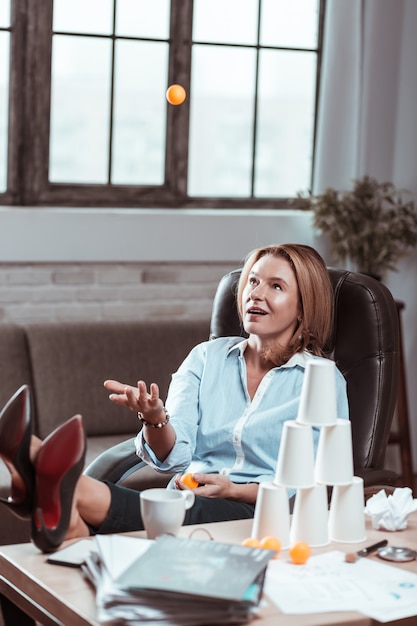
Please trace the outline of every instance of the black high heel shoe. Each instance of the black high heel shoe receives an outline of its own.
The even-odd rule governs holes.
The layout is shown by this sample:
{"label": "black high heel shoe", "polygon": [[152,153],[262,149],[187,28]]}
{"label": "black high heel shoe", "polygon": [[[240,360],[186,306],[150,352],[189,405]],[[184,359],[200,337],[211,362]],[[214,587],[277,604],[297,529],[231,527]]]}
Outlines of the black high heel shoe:
{"label": "black high heel shoe", "polygon": [[76,415],[53,431],[42,443],[35,461],[36,489],[32,520],[32,539],[35,545],[43,552],[52,552],[57,549],[64,540],[70,523],[72,503],[75,488],[79,477],[84,467],[86,448],[86,439],[81,415]]}
{"label": "black high heel shoe", "polygon": [[34,468],[29,455],[30,444],[33,431],[33,423],[31,405],[30,389],[27,385],[23,385],[15,393],[6,404],[0,414],[0,456],[10,471],[12,479],[11,486],[11,495],[6,499],[0,497],[0,502],[9,507],[14,514],[23,519],[30,519],[32,512],[35,477]]}

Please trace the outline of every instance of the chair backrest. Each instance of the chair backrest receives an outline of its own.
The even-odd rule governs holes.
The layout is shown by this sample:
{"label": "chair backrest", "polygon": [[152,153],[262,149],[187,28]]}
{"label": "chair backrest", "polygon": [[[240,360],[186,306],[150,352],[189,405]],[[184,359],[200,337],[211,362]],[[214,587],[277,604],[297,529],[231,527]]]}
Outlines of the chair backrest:
{"label": "chair backrest", "polygon": [[[334,325],[331,339],[325,353],[334,360],[346,379],[352,428],[353,448],[355,473],[363,476],[370,470],[382,469],[396,403],[397,393],[399,354],[399,329],[397,308],[394,299],[386,286],[370,276],[341,269],[328,268],[334,291]],[[209,338],[224,336],[245,336],[237,311],[236,292],[241,270],[237,269],[224,276],[221,280],[214,298]],[[383,481],[388,478],[382,474],[373,483]]]}

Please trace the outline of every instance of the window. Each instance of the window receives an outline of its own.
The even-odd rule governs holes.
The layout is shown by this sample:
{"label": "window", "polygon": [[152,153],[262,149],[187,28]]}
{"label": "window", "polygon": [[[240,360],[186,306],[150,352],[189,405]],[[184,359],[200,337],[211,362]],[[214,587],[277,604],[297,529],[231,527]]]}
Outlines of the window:
{"label": "window", "polygon": [[[317,0],[98,0],[2,0],[0,12],[0,203],[55,206],[194,207],[284,207],[283,200],[311,184],[323,3]],[[169,106],[164,95],[168,85],[180,82],[187,90],[187,98],[181,106]],[[9,89],[11,94],[9,115],[7,106]],[[8,56],[10,48],[10,78]]]}

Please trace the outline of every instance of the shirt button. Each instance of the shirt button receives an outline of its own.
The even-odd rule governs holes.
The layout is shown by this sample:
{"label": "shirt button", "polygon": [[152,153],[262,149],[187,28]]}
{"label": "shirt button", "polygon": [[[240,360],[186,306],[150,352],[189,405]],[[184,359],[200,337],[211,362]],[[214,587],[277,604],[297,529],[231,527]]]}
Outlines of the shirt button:
{"label": "shirt button", "polygon": [[224,476],[227,475],[227,471],[226,469],[222,469],[220,472],[220,474]]}

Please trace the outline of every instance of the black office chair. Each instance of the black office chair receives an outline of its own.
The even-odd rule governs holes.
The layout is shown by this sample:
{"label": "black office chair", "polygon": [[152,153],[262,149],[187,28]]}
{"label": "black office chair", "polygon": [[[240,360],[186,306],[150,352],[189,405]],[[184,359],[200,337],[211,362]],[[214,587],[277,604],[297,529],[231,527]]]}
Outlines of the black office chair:
{"label": "black office chair", "polygon": [[[335,314],[332,336],[326,349],[326,354],[334,360],[346,379],[352,429],[354,465],[355,475],[363,477],[365,487],[374,491],[380,487],[394,487],[398,478],[397,473],[384,469],[384,459],[396,403],[399,360],[399,334],[397,310],[394,299],[385,285],[369,276],[340,269],[328,268],[334,290]],[[213,304],[209,339],[225,336],[245,336],[237,311],[236,291],[241,269],[236,269],[223,277],[218,285]],[[143,487],[139,477],[144,465],[135,454],[131,438],[103,453],[86,469],[86,473],[100,479],[106,479],[116,483],[122,482],[138,470],[139,484]]]}

